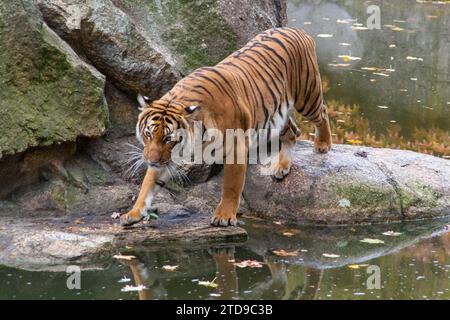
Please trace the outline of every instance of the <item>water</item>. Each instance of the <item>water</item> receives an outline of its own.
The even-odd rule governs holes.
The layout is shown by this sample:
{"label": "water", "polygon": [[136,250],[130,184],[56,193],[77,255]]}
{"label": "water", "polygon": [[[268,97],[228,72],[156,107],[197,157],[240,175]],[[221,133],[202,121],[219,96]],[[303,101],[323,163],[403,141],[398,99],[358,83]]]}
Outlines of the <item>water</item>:
{"label": "water", "polygon": [[450,130],[450,89],[450,4],[423,4],[410,0],[382,1],[370,1],[370,5],[380,6],[381,30],[365,30],[369,16],[366,12],[368,2],[358,0],[290,0],[288,4],[289,26],[302,28],[315,38],[322,77],[328,80],[329,91],[325,95],[326,100],[335,100],[349,105],[358,104],[365,118],[369,120],[370,128],[382,134],[393,123],[397,123],[401,128],[401,134],[406,137],[410,137],[416,128],[423,129],[439,128],[445,130]]}
{"label": "water", "polygon": [[[240,244],[193,248],[172,246],[160,247],[148,246],[116,250],[125,255],[133,255],[137,258],[130,261],[116,260],[109,256],[105,259],[93,262],[81,274],[81,290],[68,290],[66,286],[67,274],[63,272],[27,271],[0,267],[0,299],[226,299],[450,299],[450,238],[449,227],[450,219],[371,226],[325,228],[321,227],[303,227],[291,228],[254,219],[246,219],[246,228],[250,234],[247,242]],[[368,288],[367,283],[372,273],[367,273],[368,268],[379,268],[379,288]],[[262,264],[260,268],[240,268],[233,264],[252,259]],[[144,285],[147,289],[140,292],[120,292],[127,285]],[[385,243],[370,243],[360,242],[366,238],[381,240]],[[200,281],[212,281],[217,287],[200,286]],[[278,256],[273,252],[281,250],[296,256]],[[395,236],[383,235],[387,230],[402,233]],[[162,266],[179,266],[173,271],[165,271]],[[376,285],[376,281],[369,280],[369,284]],[[124,277],[130,282],[119,282]]]}

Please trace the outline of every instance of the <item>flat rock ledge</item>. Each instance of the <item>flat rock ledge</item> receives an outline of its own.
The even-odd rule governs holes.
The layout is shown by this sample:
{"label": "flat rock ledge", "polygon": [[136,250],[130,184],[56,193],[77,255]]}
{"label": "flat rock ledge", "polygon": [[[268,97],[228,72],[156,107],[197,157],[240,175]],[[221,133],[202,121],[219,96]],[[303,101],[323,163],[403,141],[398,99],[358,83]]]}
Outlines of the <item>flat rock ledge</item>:
{"label": "flat rock ledge", "polygon": [[239,227],[221,228],[214,228],[209,225],[209,215],[200,214],[181,210],[176,210],[160,216],[158,220],[139,224],[126,229],[120,227],[117,221],[106,215],[85,216],[77,219],[72,217],[18,219],[6,218],[0,218],[0,265],[28,270],[63,271],[68,265],[75,264],[87,269],[103,268],[113,255],[134,246],[174,246],[179,245],[192,248],[198,246],[208,245],[218,243],[239,243],[247,240],[247,234],[245,230]]}
{"label": "flat rock ledge", "polygon": [[331,152],[327,154],[314,154],[311,142],[302,141],[297,143],[291,173],[281,182],[274,181],[270,176],[264,175],[261,166],[251,166],[247,178],[244,196],[248,209],[263,218],[280,220],[288,223],[301,224],[319,224],[336,225],[366,223],[384,223],[394,221],[426,219],[450,215],[450,161],[443,159],[410,151],[342,145],[334,145]]}

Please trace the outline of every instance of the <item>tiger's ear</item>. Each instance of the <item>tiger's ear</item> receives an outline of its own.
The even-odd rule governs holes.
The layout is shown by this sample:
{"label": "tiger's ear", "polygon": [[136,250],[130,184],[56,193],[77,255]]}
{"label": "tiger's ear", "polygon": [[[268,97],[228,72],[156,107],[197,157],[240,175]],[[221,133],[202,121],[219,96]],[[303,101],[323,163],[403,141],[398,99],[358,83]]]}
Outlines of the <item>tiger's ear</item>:
{"label": "tiger's ear", "polygon": [[198,113],[198,112],[200,108],[200,106],[196,105],[191,105],[193,106],[189,106],[184,109],[186,113],[186,117],[191,117]]}
{"label": "tiger's ear", "polygon": [[151,101],[149,97],[138,94],[137,99],[139,103],[140,106],[139,109],[141,111],[149,106],[149,105]]}

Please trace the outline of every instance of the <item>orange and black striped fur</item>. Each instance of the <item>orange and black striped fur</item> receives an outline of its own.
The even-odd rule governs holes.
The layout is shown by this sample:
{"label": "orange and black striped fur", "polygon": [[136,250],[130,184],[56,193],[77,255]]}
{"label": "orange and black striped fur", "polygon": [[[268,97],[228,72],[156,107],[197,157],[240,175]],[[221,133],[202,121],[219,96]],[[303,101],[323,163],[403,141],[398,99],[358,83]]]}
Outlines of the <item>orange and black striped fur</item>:
{"label": "orange and black striped fur", "polygon": [[[292,153],[299,131],[290,116],[291,111],[295,110],[315,125],[316,129],[314,148],[316,152],[325,153],[330,150],[332,142],[327,110],[323,100],[320,76],[313,39],[302,30],[290,28],[279,28],[268,30],[258,35],[244,47],[232,54],[214,67],[205,67],[196,70],[176,84],[171,90],[158,100],[151,102],[141,96],[139,100],[144,109],[140,115],[137,127],[137,137],[144,146],[143,157],[149,165],[137,202],[131,211],[121,217],[121,225],[130,225],[140,220],[143,213],[150,206],[154,193],[158,187],[157,180],[163,180],[167,178],[164,168],[170,161],[170,153],[176,142],[170,141],[170,133],[177,128],[184,128],[190,130],[193,120],[202,121],[205,129],[215,128],[224,133],[226,129],[272,128],[280,130],[281,150],[271,168],[274,178],[281,179],[289,173],[292,161]],[[211,224],[218,226],[236,225],[236,213],[238,208],[246,174],[246,164],[225,164],[222,198],[212,217]]]}

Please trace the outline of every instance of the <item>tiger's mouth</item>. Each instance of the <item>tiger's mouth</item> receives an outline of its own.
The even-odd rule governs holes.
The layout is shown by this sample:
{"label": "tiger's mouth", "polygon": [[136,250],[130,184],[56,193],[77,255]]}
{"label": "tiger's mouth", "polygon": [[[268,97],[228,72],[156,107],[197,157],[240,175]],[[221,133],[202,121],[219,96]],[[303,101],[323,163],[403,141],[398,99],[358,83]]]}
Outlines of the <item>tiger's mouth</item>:
{"label": "tiger's mouth", "polygon": [[167,163],[162,164],[160,163],[151,162],[147,161],[147,163],[148,167],[158,169],[162,168],[168,165],[167,164]]}

